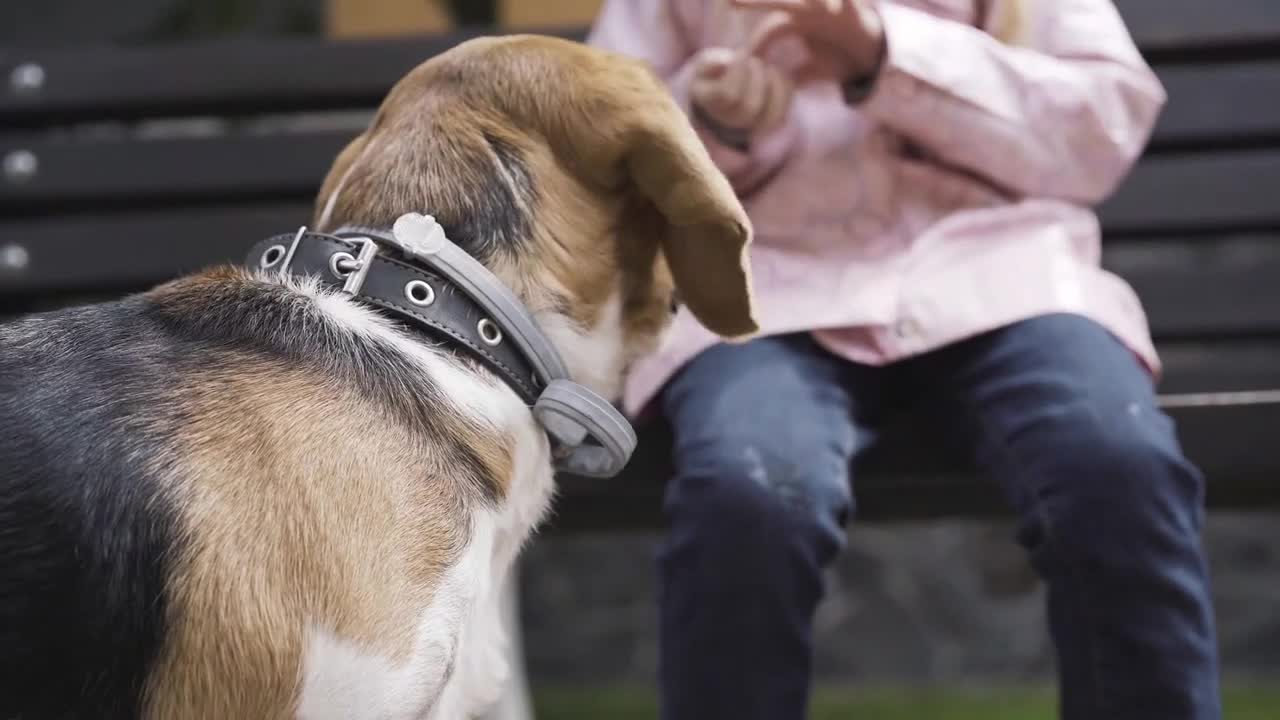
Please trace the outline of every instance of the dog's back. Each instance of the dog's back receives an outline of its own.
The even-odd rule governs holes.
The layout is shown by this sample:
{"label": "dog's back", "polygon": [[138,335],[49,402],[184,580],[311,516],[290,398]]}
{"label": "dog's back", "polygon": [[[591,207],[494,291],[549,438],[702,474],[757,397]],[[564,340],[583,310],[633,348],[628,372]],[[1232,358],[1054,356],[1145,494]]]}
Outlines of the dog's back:
{"label": "dog's back", "polygon": [[157,380],[175,372],[157,337],[163,332],[147,321],[139,299],[37,315],[0,327],[0,456],[4,463],[0,485],[0,718],[136,717],[143,683],[163,636],[165,565],[175,530],[171,499],[143,459],[163,457],[165,439],[156,435],[167,403],[156,402]]}

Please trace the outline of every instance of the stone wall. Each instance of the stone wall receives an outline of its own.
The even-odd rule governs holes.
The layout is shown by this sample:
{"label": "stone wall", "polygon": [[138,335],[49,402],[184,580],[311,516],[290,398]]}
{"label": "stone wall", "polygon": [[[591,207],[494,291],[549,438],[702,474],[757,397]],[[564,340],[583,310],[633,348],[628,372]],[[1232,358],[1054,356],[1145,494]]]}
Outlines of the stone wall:
{"label": "stone wall", "polygon": [[[906,525],[858,525],[850,531],[850,546],[832,572],[829,594],[818,615],[817,668],[821,678],[843,681],[1051,680],[1054,660],[1044,618],[1044,591],[1012,539],[1012,525],[942,522]],[[656,661],[653,561],[658,539],[656,535],[541,537],[525,556],[521,578],[529,674],[533,680],[653,681]],[[1280,680],[1280,515],[1210,514],[1206,534],[1213,569],[1224,673],[1234,676],[1269,676]]]}

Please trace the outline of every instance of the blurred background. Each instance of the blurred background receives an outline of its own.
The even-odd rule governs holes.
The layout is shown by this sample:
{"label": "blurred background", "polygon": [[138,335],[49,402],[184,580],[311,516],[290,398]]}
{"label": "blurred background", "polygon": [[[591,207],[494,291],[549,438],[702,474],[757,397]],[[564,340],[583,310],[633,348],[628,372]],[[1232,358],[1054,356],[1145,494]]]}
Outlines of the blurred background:
{"label": "blurred background", "polygon": [[[366,122],[380,95],[399,73],[466,33],[529,29],[579,33],[592,19],[600,0],[38,0],[0,2],[0,63],[8,93],[0,104],[0,143],[6,178],[0,196],[0,317],[139,289],[208,260],[234,255],[262,234],[288,231],[304,221],[315,185],[342,142]],[[998,512],[975,518],[880,519],[854,524],[849,549],[836,566],[818,624],[819,718],[1052,718],[1052,651],[1044,622],[1043,591],[1014,542],[1011,523]],[[658,534],[653,528],[545,533],[533,543],[520,570],[528,670],[542,718],[654,716],[655,624],[652,565]],[[1212,562],[1230,718],[1280,718],[1280,597],[1280,516],[1244,502],[1210,513],[1206,534]],[[89,246],[90,233],[104,227],[136,245],[106,253]],[[1274,374],[1280,357],[1271,349],[1253,352],[1253,366]],[[1250,269],[1260,262],[1234,233],[1226,242]],[[1279,25],[1280,8],[1240,1]],[[1145,298],[1182,290],[1137,283]],[[1243,43],[1224,62],[1241,62],[1256,43]],[[363,49],[335,56],[316,42]],[[201,149],[210,137],[236,143]],[[1193,63],[1199,56],[1191,51],[1176,62]],[[82,254],[79,264],[57,261]],[[1280,135],[1272,126],[1258,137]]]}

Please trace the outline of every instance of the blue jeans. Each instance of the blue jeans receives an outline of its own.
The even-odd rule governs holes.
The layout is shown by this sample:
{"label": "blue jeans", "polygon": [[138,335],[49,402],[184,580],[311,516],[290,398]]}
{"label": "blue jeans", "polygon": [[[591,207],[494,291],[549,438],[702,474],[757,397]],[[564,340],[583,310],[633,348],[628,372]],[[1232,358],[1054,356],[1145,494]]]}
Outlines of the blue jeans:
{"label": "blue jeans", "polygon": [[1019,520],[1016,536],[1048,590],[1048,615],[1058,661],[1061,716],[1065,720],[1219,720],[1217,651],[1205,557],[1198,537],[1203,517],[1203,477],[1181,452],[1172,422],[1157,406],[1151,381],[1132,354],[1099,325],[1076,315],[1051,315],[1029,320],[885,367],[867,367],[838,359],[802,334],[714,347],[698,356],[667,385],[660,402],[675,431],[676,475],[668,486],[664,508],[671,527],[659,557],[662,717],[668,720],[797,720],[806,716],[811,666],[812,618],[823,592],[823,571],[842,550],[852,505],[849,459],[870,443],[878,417],[907,391],[1002,488]]}

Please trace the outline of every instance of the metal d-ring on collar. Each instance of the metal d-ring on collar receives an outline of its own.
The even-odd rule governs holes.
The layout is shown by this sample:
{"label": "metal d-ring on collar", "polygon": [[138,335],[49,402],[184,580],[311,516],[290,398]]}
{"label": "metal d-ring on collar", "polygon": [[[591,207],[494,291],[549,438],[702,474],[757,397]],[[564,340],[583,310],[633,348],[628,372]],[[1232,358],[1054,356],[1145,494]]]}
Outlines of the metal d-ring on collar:
{"label": "metal d-ring on collar", "polygon": [[[533,406],[532,412],[556,443],[556,469],[585,476],[610,477],[623,470],[637,441],[630,423],[608,401],[570,379],[563,360],[520,301],[493,274],[446,238],[441,227],[429,216],[412,213],[399,218],[391,233],[361,228],[341,228],[332,235],[309,233],[303,227],[286,246],[278,237],[260,242],[250,254],[250,263],[267,270],[318,275],[326,282],[342,281],[342,291],[458,343],[463,350],[482,360]],[[394,249],[404,260],[379,255],[379,243]],[[470,317],[470,330],[459,329],[457,320]],[[372,282],[369,273],[376,263],[381,268]]]}

